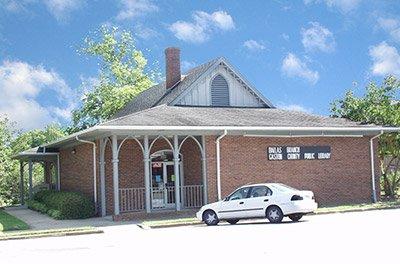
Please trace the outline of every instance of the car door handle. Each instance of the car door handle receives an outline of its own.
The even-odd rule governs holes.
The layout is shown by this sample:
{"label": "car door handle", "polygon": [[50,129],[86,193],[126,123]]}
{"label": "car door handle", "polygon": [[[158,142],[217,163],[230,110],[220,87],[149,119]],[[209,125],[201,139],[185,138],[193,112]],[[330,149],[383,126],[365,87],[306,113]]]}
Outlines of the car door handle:
{"label": "car door handle", "polygon": [[242,202],[239,202],[239,204],[244,204],[243,200]]}
{"label": "car door handle", "polygon": [[268,202],[270,200],[268,199],[264,199],[264,202]]}

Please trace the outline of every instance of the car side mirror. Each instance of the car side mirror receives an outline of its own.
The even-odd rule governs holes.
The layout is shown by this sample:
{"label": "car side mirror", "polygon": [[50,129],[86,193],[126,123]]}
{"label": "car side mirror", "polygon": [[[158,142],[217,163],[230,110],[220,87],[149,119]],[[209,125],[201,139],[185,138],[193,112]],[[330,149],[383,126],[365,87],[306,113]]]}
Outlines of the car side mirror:
{"label": "car side mirror", "polygon": [[224,198],[223,201],[228,201],[229,199],[228,195],[227,197]]}

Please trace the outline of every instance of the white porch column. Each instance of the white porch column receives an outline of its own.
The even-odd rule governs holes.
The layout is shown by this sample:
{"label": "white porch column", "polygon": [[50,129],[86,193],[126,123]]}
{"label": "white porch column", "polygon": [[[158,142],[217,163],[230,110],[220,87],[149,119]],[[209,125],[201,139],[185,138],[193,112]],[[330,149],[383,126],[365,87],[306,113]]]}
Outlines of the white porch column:
{"label": "white porch column", "polygon": [[179,211],[180,211],[181,207],[180,200],[180,172],[179,165],[180,161],[179,156],[179,147],[178,136],[176,135],[174,135],[174,148],[173,152],[174,160],[174,164],[175,184],[175,198],[176,210]]}
{"label": "white porch column", "polygon": [[25,204],[24,197],[24,180],[23,165],[24,167],[23,161],[20,161],[20,204],[23,205]]}
{"label": "white porch column", "polygon": [[28,166],[29,178],[29,199],[32,199],[33,195],[33,181],[32,177],[33,171],[33,164],[32,160],[29,160]]}
{"label": "white porch column", "polygon": [[203,204],[207,204],[208,202],[208,197],[207,180],[207,176],[206,157],[206,149],[205,138],[206,137],[202,136],[202,155],[201,159],[202,165],[202,173],[203,191]]}
{"label": "white porch column", "polygon": [[106,204],[105,185],[105,147],[106,143],[105,139],[100,139],[100,154],[99,161],[100,171],[99,169],[100,175],[100,189],[101,195],[101,214],[103,217],[106,216]]}
{"label": "white porch column", "polygon": [[150,192],[150,163],[149,144],[149,139],[147,135],[144,136],[143,146],[144,152],[143,150],[144,160],[144,173],[145,193],[145,208],[147,213],[150,213],[151,209],[150,202],[151,197]]}
{"label": "white porch column", "polygon": [[114,208],[114,215],[118,215],[120,214],[119,201],[119,170],[118,165],[119,161],[118,158],[118,146],[117,137],[116,135],[112,135],[112,153],[113,173],[113,188]]}

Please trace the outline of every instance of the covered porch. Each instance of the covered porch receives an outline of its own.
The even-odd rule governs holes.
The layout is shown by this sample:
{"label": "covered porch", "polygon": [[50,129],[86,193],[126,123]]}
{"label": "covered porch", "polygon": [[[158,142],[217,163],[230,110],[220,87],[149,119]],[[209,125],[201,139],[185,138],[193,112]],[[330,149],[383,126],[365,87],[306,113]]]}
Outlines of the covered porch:
{"label": "covered porch", "polygon": [[[101,216],[112,215],[117,218],[120,214],[134,213],[145,213],[169,211],[173,210],[178,211],[200,207],[207,203],[206,149],[204,135],[180,135],[162,134],[130,135],[126,133],[115,133],[108,136],[103,136],[98,141],[98,151],[93,150],[98,154],[99,168],[99,198],[96,202],[99,206],[99,212]],[[96,200],[97,194],[93,194]]]}
{"label": "covered porch", "polygon": [[[33,198],[33,194],[38,191],[43,189],[60,190],[60,175],[59,173],[60,169],[59,154],[57,149],[40,147],[36,147],[22,152],[13,157],[19,160],[20,166],[20,180],[19,184],[20,190],[20,204],[23,205],[25,204],[26,198],[31,199]],[[43,181],[34,183],[34,167],[37,165],[42,166],[43,176]],[[26,171],[28,175],[26,176]]]}

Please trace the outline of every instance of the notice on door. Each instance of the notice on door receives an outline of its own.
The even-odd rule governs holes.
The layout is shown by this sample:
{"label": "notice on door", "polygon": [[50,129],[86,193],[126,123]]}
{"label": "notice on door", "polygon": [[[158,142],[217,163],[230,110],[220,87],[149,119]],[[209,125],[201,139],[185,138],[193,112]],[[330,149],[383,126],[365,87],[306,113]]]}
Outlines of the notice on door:
{"label": "notice on door", "polygon": [[325,160],[331,158],[331,146],[270,146],[267,150],[268,160],[274,161],[285,160]]}

